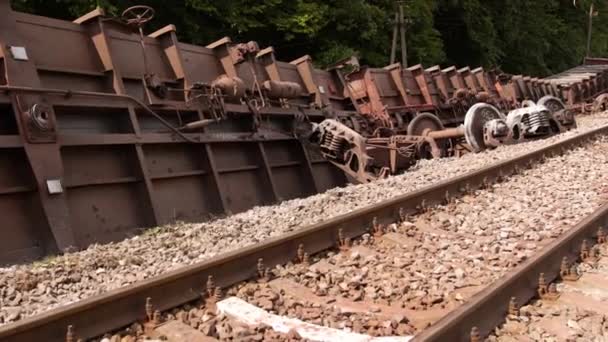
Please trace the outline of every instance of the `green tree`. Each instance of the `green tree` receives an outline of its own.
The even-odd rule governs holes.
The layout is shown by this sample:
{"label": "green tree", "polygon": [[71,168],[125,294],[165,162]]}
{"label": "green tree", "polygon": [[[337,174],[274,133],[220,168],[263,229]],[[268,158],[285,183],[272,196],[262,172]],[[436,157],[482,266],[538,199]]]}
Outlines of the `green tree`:
{"label": "green tree", "polygon": [[[395,7],[394,0],[265,0],[261,1],[241,0],[179,0],[173,1],[151,0],[11,0],[16,10],[70,20],[100,6],[104,7],[110,15],[119,16],[122,10],[136,4],[150,5],[157,10],[155,20],[146,26],[147,33],[170,23],[177,25],[179,40],[205,45],[227,35],[235,41],[255,40],[262,46],[274,46],[279,59],[288,61],[309,53],[318,66],[325,67],[340,59],[356,54],[365,65],[384,66],[389,62]],[[409,64],[475,66],[480,65],[488,68],[498,66],[508,72],[542,76],[557,72],[581,63],[585,53],[588,9],[592,0],[578,0],[575,8],[569,0],[407,0],[405,8],[409,20],[407,36]],[[595,56],[608,56],[608,2],[594,0],[598,15],[594,19],[592,51]]]}

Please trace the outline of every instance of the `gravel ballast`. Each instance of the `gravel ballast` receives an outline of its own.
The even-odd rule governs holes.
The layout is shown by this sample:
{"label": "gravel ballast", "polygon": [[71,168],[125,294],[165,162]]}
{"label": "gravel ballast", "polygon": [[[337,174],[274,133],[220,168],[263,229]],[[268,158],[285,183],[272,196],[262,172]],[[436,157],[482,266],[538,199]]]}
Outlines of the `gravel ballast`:
{"label": "gravel ballast", "polygon": [[119,242],[102,245],[94,245],[83,251],[47,259],[31,264],[0,268],[0,324],[13,322],[49,309],[74,302],[207,259],[221,253],[241,248],[296,229],[308,225],[404,194],[429,185],[547,145],[557,141],[608,123],[608,113],[603,113],[592,116],[579,118],[579,129],[547,139],[511,146],[505,146],[484,153],[467,155],[461,158],[452,158],[422,161],[405,174],[368,184],[338,188],[303,199],[295,199],[273,206],[257,207],[243,213],[210,222],[193,224],[180,224],[150,229],[139,235]]}
{"label": "gravel ballast", "polygon": [[439,206],[400,224],[390,224],[388,231],[403,235],[396,243],[385,244],[391,237],[376,238],[376,243],[362,243],[372,251],[364,254],[355,251],[346,257],[341,254],[330,256],[326,262],[334,266],[320,269],[312,265],[307,272],[291,272],[289,267],[279,273],[311,289],[314,293],[332,298],[343,297],[355,301],[363,300],[381,305],[389,304],[418,311],[460,303],[520,264],[606,202],[608,185],[608,137],[602,137],[594,142],[547,161],[488,188],[454,200],[450,204]]}

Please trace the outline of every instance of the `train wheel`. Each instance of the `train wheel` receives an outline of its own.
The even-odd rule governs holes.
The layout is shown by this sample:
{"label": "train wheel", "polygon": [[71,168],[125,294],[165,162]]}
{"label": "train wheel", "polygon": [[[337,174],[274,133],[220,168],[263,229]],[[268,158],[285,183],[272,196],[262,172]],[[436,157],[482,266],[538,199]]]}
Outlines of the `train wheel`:
{"label": "train wheel", "polygon": [[479,152],[486,149],[487,147],[484,140],[484,129],[487,122],[494,120],[505,120],[505,116],[495,107],[486,103],[477,103],[470,108],[467,112],[464,123],[465,133],[465,138],[468,144],[470,145],[474,152]]}
{"label": "train wheel", "polygon": [[444,127],[441,121],[436,115],[429,113],[422,113],[414,117],[414,118],[409,124],[407,130],[407,135],[415,135],[419,136],[423,135],[425,131],[434,131],[443,130]]}
{"label": "train wheel", "polygon": [[550,123],[551,121],[551,128],[554,134],[560,133],[560,132],[565,130],[569,130],[576,127],[576,122],[573,111],[567,110],[566,106],[559,98],[549,95],[547,95],[539,100],[538,104],[544,106],[548,109],[551,114]]}
{"label": "train wheel", "polygon": [[[436,131],[443,130],[444,127],[441,121],[436,115],[429,113],[421,113],[415,117],[409,124],[407,130],[407,135],[422,136],[431,131]],[[430,146],[427,144],[422,144],[418,152],[421,158],[432,158],[432,154]],[[447,154],[447,149],[448,145],[445,140],[435,142],[441,151],[441,155],[444,156]]]}
{"label": "train wheel", "polygon": [[608,94],[601,94],[595,98],[593,105],[593,110],[596,112],[604,111],[608,110]]}
{"label": "train wheel", "polygon": [[566,108],[565,104],[558,98],[550,95],[542,97],[538,102],[538,105],[541,105],[546,107],[551,113],[555,113]]}

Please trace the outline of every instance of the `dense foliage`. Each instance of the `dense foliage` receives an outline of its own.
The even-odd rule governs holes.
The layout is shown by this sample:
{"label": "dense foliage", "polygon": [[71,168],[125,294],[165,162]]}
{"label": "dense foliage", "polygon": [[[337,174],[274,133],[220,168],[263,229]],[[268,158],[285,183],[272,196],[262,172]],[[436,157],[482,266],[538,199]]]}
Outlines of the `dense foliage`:
{"label": "dense foliage", "polygon": [[[18,10],[65,19],[72,19],[87,12],[98,5],[105,8],[110,14],[120,15],[121,10],[135,4],[146,4],[156,8],[157,18],[146,29],[150,31],[170,23],[176,24],[181,41],[205,44],[228,35],[236,41],[257,40],[261,46],[273,45],[280,59],[290,60],[309,53],[320,67],[355,53],[367,64],[377,66],[388,65],[395,8],[393,0],[178,0],[174,1],[150,0],[13,0],[13,7]],[[587,22],[587,14],[591,0],[577,0],[576,8],[570,0],[408,0],[406,11],[409,19],[407,40],[410,64],[421,63],[426,65],[443,64],[498,66],[507,72],[544,75],[556,72],[580,63],[585,53]],[[596,56],[608,56],[608,2],[595,0],[597,15],[594,19],[592,54]]]}

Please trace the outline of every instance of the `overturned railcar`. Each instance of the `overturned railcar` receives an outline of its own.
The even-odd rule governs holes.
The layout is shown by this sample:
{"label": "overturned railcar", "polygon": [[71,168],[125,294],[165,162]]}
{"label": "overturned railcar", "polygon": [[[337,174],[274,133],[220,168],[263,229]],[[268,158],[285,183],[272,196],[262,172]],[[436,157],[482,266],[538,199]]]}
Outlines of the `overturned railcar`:
{"label": "overturned railcar", "polygon": [[204,47],[179,42],[172,25],[150,34],[142,34],[152,11],[145,7],[137,7],[127,11],[122,19],[107,18],[101,8],[70,22],[16,12],[11,9],[8,0],[0,0],[0,210],[3,216],[0,262],[4,263],[39,257],[49,253],[125,238],[139,228],[160,225],[177,220],[195,221],[323,191],[346,183],[345,175],[293,137],[293,129],[297,120],[322,120],[326,114],[324,105],[333,104],[336,108],[343,99],[339,86],[331,73],[314,69],[308,57],[289,63],[276,61],[271,49],[260,50],[255,43],[235,44],[226,38]]}
{"label": "overturned railcar", "polygon": [[[591,100],[608,88],[608,64],[602,59],[589,60],[590,65],[547,79],[507,75],[496,70],[414,65],[406,69],[397,64],[381,68],[362,68],[353,57],[325,70],[316,69],[308,55],[288,63],[276,60],[272,47],[261,48],[254,42],[236,43],[225,37],[204,47],[179,42],[172,24],[149,34],[145,25],[153,19],[154,9],[139,5],[125,10],[120,19],[108,16],[99,8],[71,22],[12,11],[8,0],[0,0],[0,208],[3,214],[0,265],[124,238],[140,228],[161,225],[178,220],[199,221],[293,198],[306,196],[348,183],[345,171],[318,146],[309,144],[312,127],[325,122],[344,129],[361,141],[392,148],[391,152],[376,154],[373,174],[362,174],[367,180],[403,169],[422,154],[437,156],[460,153],[459,144],[435,144],[435,139],[462,139],[466,113],[481,102],[506,113],[530,100],[538,101],[551,94],[572,107]],[[346,150],[363,145],[338,146],[335,139],[326,139],[326,152]],[[597,97],[596,106],[608,106],[608,96]],[[487,117],[477,114],[476,126],[485,127]],[[397,160],[396,150],[406,157]],[[410,144],[420,150],[410,153]]]}

